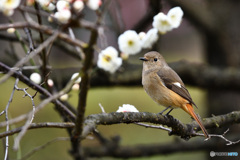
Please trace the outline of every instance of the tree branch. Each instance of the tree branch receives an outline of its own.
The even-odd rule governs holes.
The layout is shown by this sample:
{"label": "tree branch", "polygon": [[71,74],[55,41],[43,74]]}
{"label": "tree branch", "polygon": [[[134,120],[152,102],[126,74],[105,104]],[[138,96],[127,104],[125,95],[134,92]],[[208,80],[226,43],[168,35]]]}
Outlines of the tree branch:
{"label": "tree branch", "polygon": [[[84,126],[83,131],[81,137],[84,138],[90,133],[94,131],[98,125],[110,125],[122,123],[127,123],[125,124],[140,122],[147,122],[149,123],[165,125],[173,129],[168,131],[170,135],[175,135],[182,136],[182,138],[190,138],[194,136],[197,136],[196,132],[201,130],[196,121],[190,122],[192,123],[185,124],[170,115],[164,116],[164,115],[146,112],[139,112],[133,113],[129,112],[123,113],[113,112],[111,113],[107,113],[93,114],[88,116],[84,121]],[[234,111],[226,114],[203,119],[203,123],[205,128],[209,129],[214,128],[218,128],[232,124],[240,123],[240,111]],[[45,127],[46,128],[70,128],[75,127],[75,124],[71,122],[65,123],[51,123],[47,122],[45,123],[34,123],[30,124],[29,129],[41,128]],[[1,133],[0,138],[17,133],[21,131],[22,127],[20,127],[7,132]],[[212,136],[215,137],[217,136]]]}
{"label": "tree branch", "polygon": [[[118,113],[114,112],[112,113],[106,113],[89,115],[86,119],[84,125],[85,123],[85,125],[82,136],[86,136],[87,135],[95,129],[97,125],[109,125],[121,123],[147,122],[156,124],[160,124],[165,125],[171,128],[172,128],[172,131],[168,134],[172,135],[176,135],[180,136],[185,139],[188,139],[193,136],[196,136],[196,132],[201,130],[201,129],[195,121],[191,123],[187,124],[184,124],[170,115],[166,116],[165,116],[158,114],[145,112],[135,113]],[[203,125],[204,123],[205,128],[209,129],[210,128],[216,128],[224,126],[235,123],[240,123],[240,111],[236,111],[223,115],[221,115],[209,118],[204,118]]]}
{"label": "tree branch", "polygon": [[[75,127],[75,124],[70,122],[64,122],[66,123],[62,122],[58,123],[54,122],[46,122],[42,123],[31,123],[29,127],[28,128],[28,129],[32,129],[47,128],[63,128],[61,129],[71,128]],[[20,132],[23,128],[24,127],[20,127],[16,128],[6,132],[0,133],[0,138],[1,138],[15,134]]]}
{"label": "tree branch", "polygon": [[[182,141],[177,141],[169,143],[163,144],[149,144],[141,145],[125,146],[115,145],[115,147],[111,146],[111,145],[103,147],[85,147],[84,150],[87,156],[92,157],[110,157],[127,158],[142,157],[146,157],[160,155],[168,155],[173,153],[177,153],[190,152],[202,150],[209,150],[226,149],[226,146],[224,141],[207,141],[207,142],[199,140],[195,141],[188,142]],[[232,146],[228,146],[229,149],[235,149],[236,145]],[[240,143],[238,143],[237,146],[239,146],[240,146]]]}
{"label": "tree branch", "polygon": [[[4,24],[0,25],[0,30],[7,30],[9,28],[22,28],[26,27],[40,31],[48,35],[50,35],[54,34],[55,30],[54,30],[50,27],[43,25],[39,25],[38,23],[34,22],[15,22],[17,23],[8,24]],[[87,44],[83,42],[78,39],[73,39],[68,35],[64,33],[60,32],[59,31],[57,37],[68,43],[79,47],[84,48],[88,45]]]}
{"label": "tree branch", "polygon": [[[37,91],[42,94],[46,96],[47,97],[51,97],[52,95],[51,93],[39,85],[38,85],[34,83],[27,77],[20,73],[16,70],[13,69],[1,62],[0,63],[0,71],[4,73],[9,73],[7,72],[11,71],[13,75],[12,76],[16,78],[19,78],[20,81]],[[63,103],[58,100],[53,100],[52,102],[55,104],[58,109],[59,110],[65,115],[70,119],[68,120],[74,121],[75,119],[75,114],[72,113]],[[26,117],[25,115],[25,118],[22,118],[23,121]],[[10,119],[9,124],[11,121]],[[1,123],[0,125],[1,127]]]}

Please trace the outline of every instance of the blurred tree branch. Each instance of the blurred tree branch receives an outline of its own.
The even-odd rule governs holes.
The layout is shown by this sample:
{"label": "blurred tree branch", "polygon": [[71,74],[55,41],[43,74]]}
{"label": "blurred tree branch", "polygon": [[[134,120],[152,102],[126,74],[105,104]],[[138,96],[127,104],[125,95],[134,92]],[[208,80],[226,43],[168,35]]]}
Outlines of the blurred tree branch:
{"label": "blurred tree branch", "polygon": [[[52,29],[52,28],[45,25],[39,25],[38,23],[31,21],[33,22],[17,22],[10,24],[1,24],[0,26],[0,30],[7,30],[9,28],[14,28],[18,29],[19,28],[23,28],[27,27],[44,33],[48,35],[51,35],[56,31]],[[75,45],[79,47],[84,48],[87,44],[78,39],[72,39],[69,35],[62,32],[59,32],[57,36],[64,41],[70,44]]]}
{"label": "blurred tree branch", "polygon": [[211,11],[211,10],[208,5],[206,1],[202,3],[196,3],[192,1],[177,0],[169,0],[170,4],[174,5],[175,6],[182,6],[180,7],[184,10],[184,14],[189,18],[192,23],[196,25],[196,27],[210,34],[214,34],[213,33],[217,35],[218,30],[217,27],[218,24],[216,18]]}
{"label": "blurred tree branch", "polygon": [[[188,142],[180,141],[176,141],[164,144],[151,144],[127,146],[115,145],[111,144],[107,146],[103,147],[86,147],[84,148],[84,152],[90,157],[110,157],[123,158],[146,157],[160,155],[167,155],[175,153],[191,152],[196,151],[205,150],[212,149],[210,150],[221,149],[225,149],[226,147],[225,142],[223,141],[207,141],[207,142],[199,140],[195,140],[195,141]],[[230,149],[234,149],[235,145],[234,146],[230,146]],[[240,145],[238,142],[237,146],[239,146]]]}
{"label": "blurred tree branch", "polygon": [[149,7],[148,11],[144,16],[132,29],[136,31],[136,32],[140,32],[146,29],[152,22],[153,17],[158,14],[161,10],[161,1],[151,0],[149,2]]}
{"label": "blurred tree branch", "polygon": [[[239,90],[240,88],[240,71],[236,68],[219,68],[211,66],[204,64],[200,64],[184,61],[180,61],[168,64],[177,72],[184,82],[186,84],[192,85],[198,87],[213,89]],[[91,85],[96,87],[98,86],[125,85],[132,86],[141,85],[141,79],[142,65],[130,64],[125,65],[127,66],[123,66],[123,72],[119,72],[113,75],[106,74],[99,70],[93,77]]]}

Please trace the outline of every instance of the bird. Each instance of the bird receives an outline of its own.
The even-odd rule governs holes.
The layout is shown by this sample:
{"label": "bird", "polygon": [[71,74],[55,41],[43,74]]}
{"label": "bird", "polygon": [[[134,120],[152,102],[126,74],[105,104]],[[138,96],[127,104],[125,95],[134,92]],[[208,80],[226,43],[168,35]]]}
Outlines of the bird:
{"label": "bird", "polygon": [[155,51],[151,51],[143,55],[145,56],[138,58],[143,61],[142,78],[142,84],[144,89],[149,96],[158,104],[166,107],[160,114],[169,109],[171,110],[165,115],[168,115],[173,109],[180,108],[182,109],[192,117],[194,118],[200,127],[204,134],[205,138],[210,138],[208,133],[203,124],[201,120],[196,114],[193,107],[194,105],[197,109],[197,105],[193,101],[190,94],[179,76],[173,69],[169,67],[164,58],[161,54]]}

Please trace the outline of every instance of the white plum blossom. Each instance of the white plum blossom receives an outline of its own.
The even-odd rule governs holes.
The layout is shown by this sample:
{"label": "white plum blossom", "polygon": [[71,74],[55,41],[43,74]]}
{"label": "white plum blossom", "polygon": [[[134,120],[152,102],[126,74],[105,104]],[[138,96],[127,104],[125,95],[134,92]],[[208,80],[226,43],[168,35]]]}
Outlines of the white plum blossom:
{"label": "white plum blossom", "polygon": [[49,3],[48,7],[47,5],[47,10],[52,11],[56,8],[54,4],[53,3]]}
{"label": "white plum blossom", "polygon": [[151,48],[154,43],[158,40],[158,30],[155,28],[153,28],[149,30],[146,35],[142,38],[141,43],[142,44],[142,48]]}
{"label": "white plum blossom", "polygon": [[14,9],[18,7],[21,1],[19,0],[1,0],[0,3],[0,7],[6,9]]}
{"label": "white plum blossom", "polygon": [[116,112],[139,112],[133,105],[127,104],[123,104],[122,107],[120,105],[119,108]]}
{"label": "white plum blossom", "polygon": [[84,8],[84,4],[82,0],[77,0],[73,3],[73,7],[76,12],[81,12],[83,9]]}
{"label": "white plum blossom", "polygon": [[[71,78],[71,80],[72,80],[79,76],[79,73],[74,73]],[[80,77],[73,83],[80,83],[81,81],[81,77]]]}
{"label": "white plum blossom", "polygon": [[51,0],[37,0],[38,4],[45,10],[53,11],[55,8],[55,6],[52,2],[51,4]]}
{"label": "white plum blossom", "polygon": [[146,33],[145,32],[141,32],[138,34],[140,39],[141,41],[146,35]]}
{"label": "white plum blossom", "polygon": [[65,95],[60,96],[60,100],[63,101],[67,101],[69,97],[68,94],[63,94]]}
{"label": "white plum blossom", "polygon": [[110,46],[108,47],[104,50],[101,51],[98,56],[97,66],[102,69],[111,73],[113,73],[120,67],[122,63],[122,59],[119,57],[118,56],[118,52],[114,47]]}
{"label": "white plum blossom", "polygon": [[154,20],[152,24],[154,28],[158,29],[158,30],[161,34],[165,34],[167,31],[171,31],[172,30],[172,26],[170,18],[166,15],[163,13],[162,12],[158,13],[158,14],[154,16]]}
{"label": "white plum blossom", "polygon": [[87,3],[87,5],[90,9],[95,10],[99,9],[100,5],[101,7],[102,1],[100,0],[88,0]]}
{"label": "white plum blossom", "polygon": [[126,54],[132,55],[136,54],[141,51],[141,43],[140,38],[136,32],[137,31],[130,30],[128,30],[126,31],[118,37],[118,43],[120,51]]}
{"label": "white plum blossom", "polygon": [[41,77],[39,73],[34,72],[34,74],[33,72],[30,76],[30,80],[37,84],[40,84],[41,82]]}
{"label": "white plum blossom", "polygon": [[56,7],[57,5],[57,10],[58,10],[54,15],[55,18],[60,22],[64,24],[68,23],[69,19],[70,19],[72,14],[71,15],[70,6],[69,2],[68,2],[64,0],[61,0],[57,2]]}
{"label": "white plum blossom", "polygon": [[14,11],[14,9],[16,9],[19,5],[21,1],[19,0],[0,0],[0,11],[4,13],[6,16],[10,16],[13,15]]}
{"label": "white plum blossom", "polygon": [[167,15],[161,12],[154,16],[153,27],[158,29],[158,30],[161,34],[165,34],[166,32],[170,31],[175,28],[178,28],[181,23],[183,15],[183,12],[181,8],[179,7],[175,7],[171,9],[170,9]]}
{"label": "white plum blossom", "polygon": [[8,16],[12,16],[14,14],[14,10],[13,9],[9,10],[7,9],[3,9],[2,11],[4,15]]}
{"label": "white plum blossom", "polygon": [[175,7],[171,9],[170,9],[167,15],[170,19],[171,24],[173,28],[178,28],[181,23],[183,15],[183,12],[181,8],[179,7]]}
{"label": "white plum blossom", "polygon": [[39,3],[38,4],[42,7],[46,7],[50,2],[50,0],[37,0],[35,1]]}
{"label": "white plum blossom", "polygon": [[54,81],[52,79],[48,79],[47,82],[47,83],[49,87],[53,87],[54,85]]}
{"label": "white plum blossom", "polygon": [[59,11],[54,14],[54,17],[60,22],[64,24],[68,23],[68,22],[71,17],[71,11],[66,9],[66,10]]}
{"label": "white plum blossom", "polygon": [[69,2],[68,2],[64,0],[59,0],[56,5],[58,11],[67,10],[71,9],[70,8],[70,6]]}
{"label": "white plum blossom", "polygon": [[79,90],[80,86],[80,85],[76,83],[72,86],[72,90],[77,91]]}
{"label": "white plum blossom", "polygon": [[7,31],[7,33],[12,34],[17,30],[14,28],[8,28]]}

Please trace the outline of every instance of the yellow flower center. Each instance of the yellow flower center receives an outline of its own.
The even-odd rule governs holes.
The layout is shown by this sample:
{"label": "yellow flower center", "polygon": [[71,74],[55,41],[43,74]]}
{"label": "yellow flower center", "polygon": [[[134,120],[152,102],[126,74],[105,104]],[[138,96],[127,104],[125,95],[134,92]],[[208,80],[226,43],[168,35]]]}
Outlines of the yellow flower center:
{"label": "yellow flower center", "polygon": [[174,20],[176,19],[176,16],[175,15],[171,15],[171,19]]}
{"label": "yellow flower center", "polygon": [[169,22],[166,20],[162,20],[161,23],[164,27],[165,26],[169,25]]}
{"label": "yellow flower center", "polygon": [[13,4],[13,0],[8,0],[4,3],[8,6],[9,6]]}
{"label": "yellow flower center", "polygon": [[110,56],[106,55],[104,55],[103,59],[105,60],[103,61],[110,62],[112,58]]}
{"label": "yellow flower center", "polygon": [[129,40],[128,43],[129,46],[131,46],[135,43],[131,40]]}

